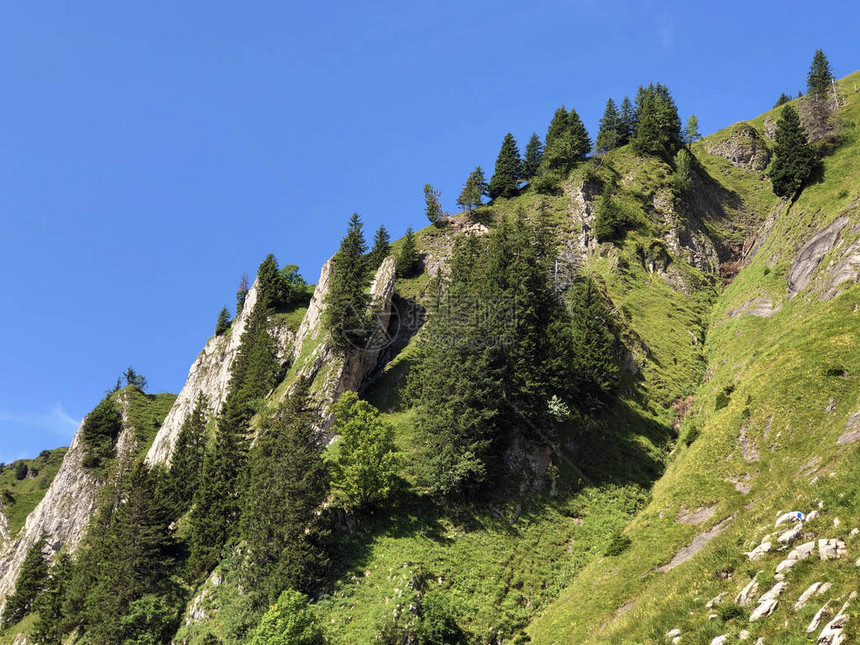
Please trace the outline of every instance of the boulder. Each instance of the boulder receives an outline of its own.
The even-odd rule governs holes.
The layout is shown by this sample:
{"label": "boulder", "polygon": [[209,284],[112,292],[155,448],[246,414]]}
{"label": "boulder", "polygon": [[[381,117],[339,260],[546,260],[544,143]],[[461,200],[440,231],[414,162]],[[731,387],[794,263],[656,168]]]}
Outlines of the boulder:
{"label": "boulder", "polygon": [[829,607],[830,602],[829,600],[817,611],[812,620],[806,629],[806,633],[812,633],[817,630],[821,620],[824,613]]}
{"label": "boulder", "polygon": [[758,584],[755,577],[738,593],[735,599],[736,603],[742,606],[749,605],[758,588]]}
{"label": "boulder", "polygon": [[776,528],[783,524],[790,522],[802,522],[804,518],[803,512],[795,511],[790,511],[780,515],[775,523],[775,528]]}
{"label": "boulder", "polygon": [[802,560],[811,556],[815,552],[816,544],[813,540],[812,542],[808,542],[794,548],[786,558],[790,560]]}
{"label": "boulder", "polygon": [[754,622],[765,616],[771,615],[778,605],[778,598],[788,585],[783,582],[777,582],[769,591],[762,595],[756,608],[750,616],[750,622]]}
{"label": "boulder", "polygon": [[846,557],[847,553],[847,549],[843,540],[838,538],[834,539],[822,539],[818,541],[818,547],[820,560],[842,559]]}
{"label": "boulder", "polygon": [[764,555],[770,551],[772,547],[772,542],[764,542],[747,554],[750,561],[755,561],[760,559],[764,557]]}
{"label": "boulder", "polygon": [[793,606],[794,611],[798,611],[802,609],[808,601],[811,596],[820,588],[821,584],[820,582],[815,582],[806,589],[795,603]]}
{"label": "boulder", "polygon": [[802,524],[798,523],[795,526],[781,534],[777,539],[780,544],[787,545],[795,541],[801,536],[802,532]]}
{"label": "boulder", "polygon": [[845,602],[837,614],[822,630],[817,640],[817,645],[839,645],[846,641],[847,637],[843,631],[848,619],[846,611],[849,603]]}

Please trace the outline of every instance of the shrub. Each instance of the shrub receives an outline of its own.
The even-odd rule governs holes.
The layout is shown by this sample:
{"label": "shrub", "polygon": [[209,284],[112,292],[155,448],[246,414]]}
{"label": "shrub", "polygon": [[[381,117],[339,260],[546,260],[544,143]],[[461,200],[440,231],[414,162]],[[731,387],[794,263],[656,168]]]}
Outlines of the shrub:
{"label": "shrub", "polygon": [[308,606],[307,597],[303,594],[293,590],[287,590],[282,593],[275,605],[271,606],[264,616],[247,645],[324,645],[325,641],[324,635]]}
{"label": "shrub", "polygon": [[610,188],[607,184],[598,204],[594,228],[594,232],[598,242],[615,241],[623,240],[627,231],[633,224],[633,220],[612,197]]}
{"label": "shrub", "polygon": [[629,537],[624,535],[620,530],[614,534],[605,552],[605,555],[610,557],[619,555],[628,549],[631,545],[632,541]]}

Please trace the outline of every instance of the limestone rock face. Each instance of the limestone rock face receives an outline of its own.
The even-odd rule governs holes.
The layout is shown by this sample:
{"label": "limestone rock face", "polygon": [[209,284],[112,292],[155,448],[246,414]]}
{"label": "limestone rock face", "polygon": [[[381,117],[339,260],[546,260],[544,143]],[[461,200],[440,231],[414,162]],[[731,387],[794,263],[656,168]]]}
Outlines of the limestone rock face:
{"label": "limestone rock face", "polygon": [[728,138],[718,142],[709,143],[707,147],[709,153],[726,159],[735,166],[758,171],[764,170],[768,165],[770,158],[770,153],[764,140],[755,128],[749,125],[745,125],[740,127]]}
{"label": "limestone rock face", "polygon": [[814,272],[824,257],[836,244],[840,237],[840,233],[848,223],[847,215],[838,218],[825,228],[817,233],[801,248],[792,264],[791,269],[787,277],[789,289],[789,297],[792,297],[804,289],[811,279]]}
{"label": "limestone rock face", "polygon": [[[219,413],[228,393],[231,367],[238,353],[242,334],[258,297],[256,280],[246,296],[244,307],[234,320],[228,333],[210,338],[191,367],[186,382],[159,430],[146,456],[147,464],[168,464],[183,422],[193,410],[199,393],[207,397],[209,415],[213,416]],[[285,327],[278,327],[271,331],[276,337],[279,350],[279,358],[286,360],[290,358],[293,347],[294,334]]]}

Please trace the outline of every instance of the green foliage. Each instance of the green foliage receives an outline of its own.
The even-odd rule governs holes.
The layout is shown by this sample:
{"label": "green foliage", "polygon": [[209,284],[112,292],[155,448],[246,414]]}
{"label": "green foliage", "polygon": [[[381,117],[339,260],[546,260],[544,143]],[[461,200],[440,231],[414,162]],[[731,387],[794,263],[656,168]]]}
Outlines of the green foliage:
{"label": "green foliage", "polygon": [[142,375],[136,372],[136,371],[133,367],[129,366],[123,374],[123,376],[126,382],[127,386],[133,386],[138,388],[142,391],[146,390],[147,383],[147,379]]}
{"label": "green foliage", "polygon": [[494,200],[499,197],[510,198],[518,194],[522,170],[522,162],[515,138],[509,131],[504,137],[500,151],[496,161],[494,173],[489,183],[488,192],[490,199]]}
{"label": "green foliage", "polygon": [[332,264],[329,290],[326,296],[323,317],[324,328],[329,331],[336,346],[343,349],[349,346],[363,346],[369,327],[368,311],[369,295],[365,292],[369,282],[364,255],[367,250],[360,218],[356,212],[350,219],[347,232],[341,242],[339,249],[332,260]]}
{"label": "green foliage", "polygon": [[434,189],[430,183],[424,185],[425,213],[429,221],[433,224],[440,224],[444,218],[443,210],[440,201],[441,195],[440,191]]}
{"label": "green foliage", "polygon": [[29,468],[25,461],[22,460],[14,463],[14,475],[16,480],[19,481],[23,480],[28,474]]}
{"label": "green foliage", "polygon": [[180,429],[172,456],[169,474],[170,478],[170,490],[173,506],[179,510],[187,510],[195,492],[199,486],[206,449],[206,441],[207,437],[206,428],[207,420],[206,415],[207,403],[205,395],[200,391],[195,402],[195,406],[191,414],[187,416]]}
{"label": "green foliage", "polygon": [[683,138],[684,142],[689,145],[702,137],[699,131],[698,120],[695,114],[691,114],[687,121],[684,129]]}
{"label": "green foliage", "polygon": [[528,142],[525,149],[521,177],[523,181],[530,181],[537,173],[543,160],[543,145],[537,133],[533,133]]}
{"label": "green foliage", "polygon": [[734,384],[729,384],[718,393],[715,399],[715,412],[725,408],[729,405],[734,388]]}
{"label": "green foliage", "polygon": [[769,171],[774,193],[779,196],[795,198],[809,180],[815,168],[815,156],[796,110],[789,104],[783,107],[776,125],[775,140],[772,163]]}
{"label": "green foliage", "polygon": [[613,317],[606,299],[601,293],[593,279],[587,278],[575,283],[568,297],[568,303],[571,319],[572,340],[574,349],[574,371],[578,376],[581,390],[593,396],[600,396],[612,390],[619,378],[619,369],[616,359],[618,342],[613,331]]}
{"label": "green foliage", "polygon": [[418,251],[414,233],[410,225],[406,231],[403,243],[400,248],[397,260],[397,277],[405,279],[413,277],[417,272],[420,267],[421,259]]}
{"label": "green foliage", "polygon": [[73,563],[67,552],[60,552],[50,570],[45,589],[41,596],[34,602],[33,609],[38,615],[32,634],[35,641],[45,645],[60,645],[63,641],[63,637],[65,633],[64,626],[63,606],[73,570]]}
{"label": "green foliage", "polygon": [[[27,516],[38,504],[44,496],[63,460],[68,448],[61,448],[50,451],[44,451],[34,459],[17,461],[4,467],[0,465],[0,510],[6,518],[8,535],[15,536],[23,525]],[[26,467],[26,477],[18,478]]]}
{"label": "green foliage", "polygon": [[747,613],[745,609],[737,603],[729,602],[719,603],[716,608],[720,619],[725,622],[728,622],[737,618],[745,619],[747,617]]}
{"label": "green foliage", "polygon": [[337,457],[332,468],[332,485],[345,506],[358,509],[366,508],[379,504],[390,495],[397,474],[397,461],[392,428],[379,419],[379,412],[369,402],[360,400],[355,392],[348,391],[341,395],[335,406],[335,420],[332,431],[340,435]]}
{"label": "green foliage", "polygon": [[472,210],[482,205],[482,196],[487,193],[488,187],[481,166],[478,166],[475,170],[471,172],[458,199],[457,204],[461,207],[470,215]]}
{"label": "green foliage", "polygon": [[225,334],[230,327],[231,321],[229,311],[225,305],[219,313],[216,325],[215,332],[216,336]]}
{"label": "green foliage", "polygon": [[157,645],[169,643],[176,629],[178,614],[176,607],[170,605],[165,597],[152,594],[147,594],[129,604],[128,612],[120,618],[121,633],[125,634],[123,645]]}
{"label": "green foliage", "polygon": [[615,103],[613,99],[609,98],[607,102],[604,114],[600,121],[598,136],[595,142],[595,149],[598,154],[603,154],[617,147],[621,136],[619,132],[621,126],[620,117]]}
{"label": "green foliage", "polygon": [[631,141],[637,152],[659,156],[670,160],[682,144],[682,134],[681,123],[676,105],[667,87],[659,83],[650,85],[646,88],[640,85],[636,100],[636,122]]}
{"label": "green foliage", "polygon": [[692,172],[693,158],[689,151],[685,148],[681,148],[675,156],[674,161],[675,170],[672,178],[676,193],[680,196],[687,194],[692,186]]}
{"label": "green foliage", "polygon": [[544,160],[547,170],[558,173],[563,176],[570,172],[575,164],[584,160],[591,150],[591,144],[588,133],[577,112],[572,108],[569,113],[563,105],[555,113],[548,129],[544,154]]}
{"label": "green foliage", "polygon": [[369,272],[375,272],[390,253],[390,236],[384,225],[381,225],[375,234],[373,246],[368,257],[368,268]]}
{"label": "green foliage", "polygon": [[594,233],[598,242],[615,241],[623,240],[628,229],[635,223],[633,219],[612,196],[611,187],[607,184],[597,205],[595,218]]}
{"label": "green foliage", "polygon": [[303,594],[293,590],[287,590],[282,593],[275,604],[264,615],[260,624],[249,641],[247,645],[324,645],[325,641],[324,633],[317,623],[313,614],[308,605],[307,597]]}
{"label": "green foliage", "polygon": [[792,101],[792,97],[784,92],[780,94],[780,95],[777,101],[774,106],[774,108],[780,107]]}
{"label": "green foliage", "polygon": [[114,454],[116,440],[122,428],[122,418],[114,400],[114,396],[108,396],[99,403],[93,411],[88,414],[83,423],[81,430],[81,438],[85,447],[85,454],[83,460],[83,467],[92,469],[99,467],[105,459],[111,458]]}
{"label": "green foliage", "polygon": [[258,282],[258,296],[264,308],[271,310],[292,306],[301,301],[305,295],[305,281],[299,273],[297,265],[286,265],[280,270],[274,254],[269,254],[261,264],[258,270],[257,278]]}
{"label": "green foliage", "polygon": [[617,145],[621,146],[629,143],[634,131],[636,120],[635,110],[629,97],[625,96],[621,104],[618,121],[618,140]]}
{"label": "green foliage", "polygon": [[302,383],[298,390],[265,419],[250,459],[250,477],[243,506],[240,530],[240,536],[247,546],[246,557],[241,567],[243,584],[257,607],[275,601],[284,589],[290,589],[311,590],[318,574],[325,569],[326,559],[322,543],[325,535],[318,512],[328,494],[328,476],[322,458],[322,447],[315,427],[320,421],[308,404],[306,383]]}
{"label": "green foliage", "polygon": [[45,589],[48,581],[48,565],[43,552],[46,544],[43,536],[28,549],[15,584],[15,592],[7,599],[2,616],[2,623],[7,625],[18,622],[28,613]]}
{"label": "green foliage", "polygon": [[245,300],[247,296],[250,286],[247,274],[243,273],[240,279],[236,294],[236,315],[240,314],[244,307]]}
{"label": "green foliage", "polygon": [[629,548],[633,541],[625,534],[619,531],[614,534],[611,539],[609,544],[606,549],[605,555],[611,557],[618,556]]}
{"label": "green foliage", "polygon": [[834,78],[830,64],[822,50],[818,48],[815,52],[807,77],[807,94],[818,99],[825,99],[830,92]]}

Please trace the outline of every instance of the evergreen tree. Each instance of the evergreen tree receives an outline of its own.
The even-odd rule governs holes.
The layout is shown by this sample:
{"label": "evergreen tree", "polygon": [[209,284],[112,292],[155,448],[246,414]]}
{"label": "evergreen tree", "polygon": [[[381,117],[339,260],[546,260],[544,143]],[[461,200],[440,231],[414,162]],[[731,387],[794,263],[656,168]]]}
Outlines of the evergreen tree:
{"label": "evergreen tree", "polygon": [[443,211],[440,203],[441,195],[440,191],[434,189],[430,183],[424,185],[425,207],[425,212],[429,221],[433,224],[440,224],[444,219]]}
{"label": "evergreen tree", "polygon": [[396,477],[397,464],[393,431],[391,427],[379,418],[379,412],[370,403],[360,400],[355,392],[348,391],[341,395],[335,406],[335,420],[332,431],[340,435],[338,454],[333,466],[333,485],[346,506],[361,509],[378,503],[387,498],[391,491]]}
{"label": "evergreen tree", "polygon": [[333,258],[332,263],[329,291],[326,296],[323,317],[324,328],[329,331],[336,346],[343,350],[349,346],[364,346],[369,323],[368,316],[369,295],[364,292],[369,283],[369,276],[366,270],[366,260],[364,256],[367,250],[360,218],[356,212],[350,219],[347,232],[342,240],[338,251]]}
{"label": "evergreen tree", "polygon": [[522,170],[522,179],[528,182],[535,176],[539,169],[543,159],[543,146],[537,133],[533,133],[530,138],[526,146]]}
{"label": "evergreen tree", "polygon": [[568,113],[563,105],[556,112],[550,124],[545,143],[544,160],[549,170],[567,174],[577,162],[583,161],[591,150],[591,143],[587,132],[579,116],[573,108]]}
{"label": "evergreen tree", "polygon": [[783,92],[778,99],[773,108],[779,107],[788,103],[792,100],[791,96],[790,96]]}
{"label": "evergreen tree", "polygon": [[681,148],[675,156],[674,161],[675,170],[673,176],[673,181],[678,195],[686,194],[690,189],[692,185],[692,154],[685,148]]}
{"label": "evergreen tree", "polygon": [[301,383],[296,392],[267,417],[251,457],[250,476],[241,523],[241,536],[247,545],[247,555],[242,570],[244,585],[253,596],[258,606],[274,602],[285,588],[311,590],[317,573],[325,568],[326,559],[322,543],[325,533],[321,526],[318,511],[328,495],[328,477],[322,457],[323,448],[315,427],[321,421],[308,405],[306,383]]}
{"label": "evergreen tree", "polygon": [[494,200],[499,197],[510,198],[517,195],[522,168],[522,162],[515,138],[509,131],[505,136],[496,162],[494,173],[489,183],[489,197]]}
{"label": "evergreen tree", "polygon": [[325,645],[326,640],[323,631],[316,622],[313,614],[308,605],[308,600],[305,595],[293,590],[286,590],[281,595],[278,600],[263,617],[259,625],[256,629],[248,645]]}
{"label": "evergreen tree", "polygon": [[116,441],[122,429],[122,417],[112,396],[106,396],[84,420],[81,430],[81,436],[85,449],[83,464],[84,468],[97,468],[102,464],[103,460],[111,458],[114,454]]}
{"label": "evergreen tree", "polygon": [[49,574],[48,564],[44,555],[45,540],[42,536],[28,550],[15,583],[15,592],[7,599],[2,616],[2,623],[6,625],[17,623],[29,613],[33,606],[47,586]]}
{"label": "evergreen tree", "polygon": [[237,300],[236,311],[236,315],[238,315],[242,312],[247,294],[248,294],[250,286],[247,274],[243,272],[238,286],[236,296]]}
{"label": "evergreen tree", "polygon": [[223,335],[229,329],[231,321],[229,311],[225,305],[219,313],[218,319],[216,325],[215,331],[215,335]]}
{"label": "evergreen tree", "polygon": [[370,272],[374,273],[390,253],[390,236],[384,225],[381,224],[374,237],[374,242],[368,258],[368,267]]}
{"label": "evergreen tree", "polygon": [[698,128],[698,121],[695,114],[691,114],[687,121],[684,131],[684,142],[689,145],[702,137]]}
{"label": "evergreen tree", "polygon": [[581,391],[596,397],[611,390],[617,379],[619,370],[615,357],[617,343],[612,330],[612,316],[605,299],[592,279],[588,278],[575,284],[568,301],[571,314],[572,339],[575,350],[574,357],[574,369],[579,378]]}
{"label": "evergreen tree", "polygon": [[639,88],[636,103],[636,123],[634,133],[631,141],[638,153],[658,155],[668,160],[672,158],[682,144],[682,129],[676,106],[667,88],[659,83]]}
{"label": "evergreen tree", "polygon": [[457,204],[465,210],[467,214],[471,214],[472,210],[482,205],[482,195],[486,193],[488,188],[482,168],[479,165],[475,170],[471,172],[458,199]]}
{"label": "evergreen tree", "polygon": [[598,242],[617,241],[624,239],[627,229],[634,223],[630,217],[612,197],[610,185],[606,185],[597,206],[594,229],[595,236]]}
{"label": "evergreen tree", "polygon": [[614,100],[610,97],[607,102],[603,117],[600,122],[599,131],[595,144],[595,147],[598,154],[603,154],[608,151],[618,147],[620,138],[619,132],[621,124],[619,115]]}
{"label": "evergreen tree", "polygon": [[826,100],[831,91],[832,85],[834,78],[829,62],[821,49],[817,49],[815,53],[807,77],[807,94],[812,97],[822,100]]}
{"label": "evergreen tree", "polygon": [[50,571],[44,592],[34,603],[33,608],[38,615],[32,634],[35,642],[46,645],[60,645],[66,632],[64,621],[63,608],[69,583],[72,575],[73,564],[69,555],[64,551],[59,554]]}
{"label": "evergreen tree", "polygon": [[409,278],[414,276],[420,265],[420,257],[417,248],[414,234],[411,226],[409,226],[406,231],[403,242],[397,260],[397,276],[403,278]]}
{"label": "evergreen tree", "polygon": [[273,254],[269,254],[259,266],[257,274],[257,284],[258,302],[262,303],[262,306],[267,309],[273,309],[281,303],[283,292],[282,282],[277,261]]}
{"label": "evergreen tree", "polygon": [[774,151],[770,171],[770,175],[774,192],[778,196],[794,198],[808,181],[814,169],[815,163],[815,157],[814,152],[808,142],[807,136],[797,113],[790,103],[783,107],[776,125]]}
{"label": "evergreen tree", "polygon": [[625,96],[621,104],[618,123],[618,146],[626,145],[630,140],[633,134],[636,123],[635,112],[629,97]]}
{"label": "evergreen tree", "polygon": [[200,478],[206,451],[206,410],[208,406],[205,395],[200,391],[197,397],[193,411],[188,415],[180,428],[170,465],[171,491],[174,505],[179,509],[185,510],[190,506],[190,502],[200,483]]}

